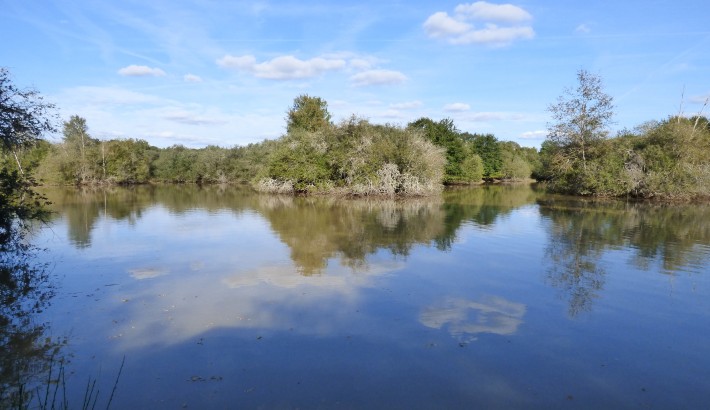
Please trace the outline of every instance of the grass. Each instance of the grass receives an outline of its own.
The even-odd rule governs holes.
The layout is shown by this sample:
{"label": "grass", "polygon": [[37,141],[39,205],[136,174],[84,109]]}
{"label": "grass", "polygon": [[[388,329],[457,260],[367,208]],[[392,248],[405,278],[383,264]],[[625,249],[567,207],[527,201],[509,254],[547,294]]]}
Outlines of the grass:
{"label": "grass", "polygon": [[[18,390],[17,401],[11,405],[12,409],[24,410],[29,409],[32,404],[34,396],[37,398],[37,408],[44,410],[66,410],[78,408],[69,402],[67,395],[67,387],[64,363],[60,362],[58,371],[55,375],[55,361],[51,358],[46,381],[43,386],[39,386],[34,390],[33,394],[27,395],[26,384],[21,384]],[[99,403],[100,391],[97,386],[98,379],[89,377],[85,388],[84,395],[80,408],[83,410],[95,410]],[[119,369],[110,394],[106,403],[105,409],[109,409],[114,398],[118,384],[125,362],[125,356],[124,356]]]}

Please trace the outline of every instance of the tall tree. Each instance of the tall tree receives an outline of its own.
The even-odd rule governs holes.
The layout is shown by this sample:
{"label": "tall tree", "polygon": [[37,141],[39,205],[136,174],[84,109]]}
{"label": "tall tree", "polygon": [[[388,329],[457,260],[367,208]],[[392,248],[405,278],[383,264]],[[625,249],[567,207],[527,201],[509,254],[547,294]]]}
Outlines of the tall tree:
{"label": "tall tree", "polygon": [[297,129],[308,131],[317,131],[328,127],[331,123],[331,115],[328,111],[327,106],[327,102],[319,97],[314,97],[304,94],[295,98],[292,106],[287,113],[287,130],[289,133]]}
{"label": "tall tree", "polygon": [[31,89],[20,89],[11,82],[9,70],[0,66],[0,137],[2,141],[2,148],[14,156],[20,173],[24,174],[17,153],[19,148],[32,145],[39,140],[44,132],[51,132],[55,130],[54,123],[54,105],[45,101],[38,91]]}
{"label": "tall tree", "polygon": [[99,177],[94,161],[100,158],[88,158],[97,156],[98,152],[94,152],[94,148],[98,145],[98,140],[92,139],[88,132],[88,127],[85,119],[76,115],[72,115],[69,120],[63,123],[63,136],[64,148],[66,156],[65,163],[66,168],[65,172],[69,173],[74,183],[83,184]]}
{"label": "tall tree", "polygon": [[608,126],[612,123],[613,111],[612,97],[604,92],[601,77],[582,69],[578,71],[577,76],[578,84],[576,88],[567,88],[558,99],[557,103],[550,105],[547,110],[552,114],[553,123],[548,124],[548,139],[562,149],[565,161],[572,165],[581,159],[582,169],[586,172],[589,149],[596,143],[608,136]]}

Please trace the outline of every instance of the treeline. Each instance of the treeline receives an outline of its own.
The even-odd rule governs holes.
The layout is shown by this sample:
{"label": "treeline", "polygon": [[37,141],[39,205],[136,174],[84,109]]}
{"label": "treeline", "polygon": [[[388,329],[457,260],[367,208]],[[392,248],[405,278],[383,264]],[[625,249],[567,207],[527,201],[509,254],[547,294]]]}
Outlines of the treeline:
{"label": "treeline", "polygon": [[[100,140],[91,136],[85,119],[75,115],[63,124],[61,142],[53,143],[41,139],[35,145],[19,147],[16,151],[21,166],[46,184],[65,185],[137,184],[153,182],[211,184],[216,183],[249,183],[260,191],[288,193],[339,193],[362,196],[371,195],[425,195],[438,191],[442,184],[470,184],[484,181],[526,179],[539,170],[540,163],[536,148],[524,148],[513,142],[498,141],[493,135],[472,134],[459,131],[450,118],[438,121],[422,118],[403,126],[373,124],[366,120],[352,117],[337,124],[333,123],[325,101],[319,98],[302,95],[295,99],[287,117],[287,133],[279,139],[230,148],[211,146],[199,149],[192,149],[177,145],[167,148],[154,147],[144,140],[132,139]],[[14,157],[4,155],[4,168],[16,166]]]}
{"label": "treeline", "polygon": [[690,200],[710,197],[710,123],[706,117],[698,116],[689,118],[673,116],[663,121],[644,124],[633,131],[623,131],[613,138],[592,141],[585,150],[586,166],[582,165],[578,158],[570,158],[571,147],[550,141],[543,143],[540,155],[543,171],[539,177],[550,181],[550,188],[559,192],[582,195],[616,197],[653,198],[676,200]]}
{"label": "treeline", "polygon": [[[89,185],[140,184],[149,182],[192,183],[210,183],[247,182],[260,171],[274,143],[270,141],[227,149],[215,146],[193,149],[178,145],[167,148],[158,148],[141,139],[125,139],[99,140],[89,135],[86,120],[77,116],[72,116],[69,121],[64,122],[61,142],[53,143],[41,139],[35,145],[17,148],[18,157],[25,171],[29,171],[45,184],[56,185]],[[16,167],[11,156],[5,155],[3,167]]]}
{"label": "treeline", "polygon": [[690,200],[710,197],[710,122],[700,114],[690,117],[674,116],[662,121],[645,123],[631,131],[623,131],[613,138],[608,138],[608,129],[613,113],[612,98],[603,91],[600,78],[582,70],[578,74],[578,86],[574,89],[568,89],[558,102],[549,108],[554,121],[549,127],[547,140],[543,143],[540,153],[541,166],[536,178],[548,181],[551,189],[558,192],[580,195],[615,197],[656,198],[671,200]]}

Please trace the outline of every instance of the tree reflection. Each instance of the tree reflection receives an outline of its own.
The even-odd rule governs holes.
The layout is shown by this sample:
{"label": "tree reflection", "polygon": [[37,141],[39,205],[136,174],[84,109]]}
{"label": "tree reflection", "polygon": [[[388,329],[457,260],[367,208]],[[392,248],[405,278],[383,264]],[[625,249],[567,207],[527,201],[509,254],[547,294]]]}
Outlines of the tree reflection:
{"label": "tree reflection", "polygon": [[304,274],[315,274],[323,271],[331,258],[339,258],[343,264],[356,268],[364,263],[367,256],[382,248],[398,256],[406,256],[414,245],[435,244],[439,250],[448,250],[455,241],[462,225],[469,224],[485,230],[502,217],[525,205],[538,203],[542,217],[552,222],[547,256],[553,267],[549,280],[572,296],[573,312],[586,311],[604,284],[604,272],[597,259],[610,247],[629,247],[635,251],[633,263],[642,269],[660,258],[665,272],[671,274],[687,267],[703,263],[708,257],[699,246],[710,242],[710,206],[697,204],[677,206],[602,202],[546,195],[527,185],[472,187],[445,190],[441,196],[403,200],[347,199],[328,197],[304,197],[261,195],[233,186],[159,185],[85,190],[48,189],[47,195],[66,219],[71,240],[78,247],[89,246],[94,225],[101,217],[136,223],[149,207],[160,206],[175,214],[182,214],[196,209],[211,212],[255,212],[265,217],[283,242],[289,246],[293,260]]}
{"label": "tree reflection", "polygon": [[456,239],[457,231],[463,223],[472,222],[481,227],[490,226],[500,217],[525,204],[533,203],[537,194],[527,186],[497,186],[446,190],[442,196],[401,200],[369,199],[348,199],[329,197],[297,197],[254,194],[251,190],[232,186],[169,185],[165,186],[150,186],[71,189],[47,189],[46,194],[66,218],[71,242],[79,248],[90,246],[92,232],[97,221],[103,216],[135,223],[150,206],[161,205],[177,215],[196,209],[212,212],[228,210],[237,214],[250,210],[256,211],[266,217],[285,243],[291,247],[292,257],[305,274],[311,274],[323,271],[329,258],[340,256],[346,264],[355,267],[364,262],[365,256],[381,248],[390,250],[393,254],[406,256],[413,244],[427,244],[433,241],[439,249],[447,250]]}
{"label": "tree reflection", "polygon": [[21,239],[14,237],[3,245],[0,254],[0,403],[2,408],[21,408],[20,404],[30,402],[33,392],[32,387],[49,368],[56,357],[63,342],[47,336],[48,330],[46,324],[36,322],[36,315],[46,308],[54,294],[45,265],[35,263],[35,250]]}
{"label": "tree reflection", "polygon": [[379,249],[386,249],[395,255],[406,256],[414,244],[428,244],[442,232],[444,215],[438,198],[411,199],[402,201],[370,199],[351,200],[319,197],[278,197],[262,195],[258,211],[268,219],[272,228],[291,249],[291,258],[303,274],[309,275],[323,272],[330,258],[339,257],[344,265],[356,268],[363,264],[367,255],[375,253]]}
{"label": "tree reflection", "polygon": [[462,224],[470,222],[481,228],[486,228],[494,224],[500,217],[508,214],[514,210],[525,205],[534,203],[538,193],[528,185],[498,185],[492,186],[452,188],[447,190],[442,194],[444,202],[445,222],[444,232],[435,239],[438,250],[448,250],[455,241],[458,231]]}
{"label": "tree reflection", "polygon": [[674,274],[689,266],[703,266],[710,257],[708,246],[710,242],[710,207],[703,205],[675,205],[660,204],[586,201],[578,199],[559,197],[549,197],[538,200],[541,215],[550,222],[549,239],[546,255],[549,264],[548,279],[552,285],[563,290],[569,299],[569,312],[571,316],[591,309],[595,298],[603,288],[605,279],[605,268],[598,263],[604,253],[613,249],[625,249],[631,253],[631,263],[640,269],[647,269],[655,261],[660,261],[665,274]]}

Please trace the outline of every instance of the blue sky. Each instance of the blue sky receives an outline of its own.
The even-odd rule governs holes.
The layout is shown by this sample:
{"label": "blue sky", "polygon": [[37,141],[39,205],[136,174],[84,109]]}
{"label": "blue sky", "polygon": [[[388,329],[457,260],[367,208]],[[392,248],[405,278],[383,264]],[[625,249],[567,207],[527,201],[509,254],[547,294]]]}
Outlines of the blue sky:
{"label": "blue sky", "polygon": [[675,1],[571,1],[527,0],[510,3],[442,1],[307,1],[140,0],[136,1],[0,0],[0,66],[8,67],[17,86],[33,86],[58,106],[63,120],[74,114],[85,117],[94,138],[139,138],[161,147],[179,144],[197,148],[211,144],[229,147],[278,137],[285,132],[285,113],[298,94],[324,97],[336,122],[354,114],[377,123],[405,124],[423,116],[437,120],[450,117],[461,131],[493,133],[498,139],[515,141],[525,146],[540,146],[550,117],[546,109],[568,87],[575,86],[577,70],[585,69],[602,77],[606,92],[615,98],[615,129],[632,128],[648,120],[660,120],[679,112],[698,114],[710,92],[710,4],[707,0]]}

